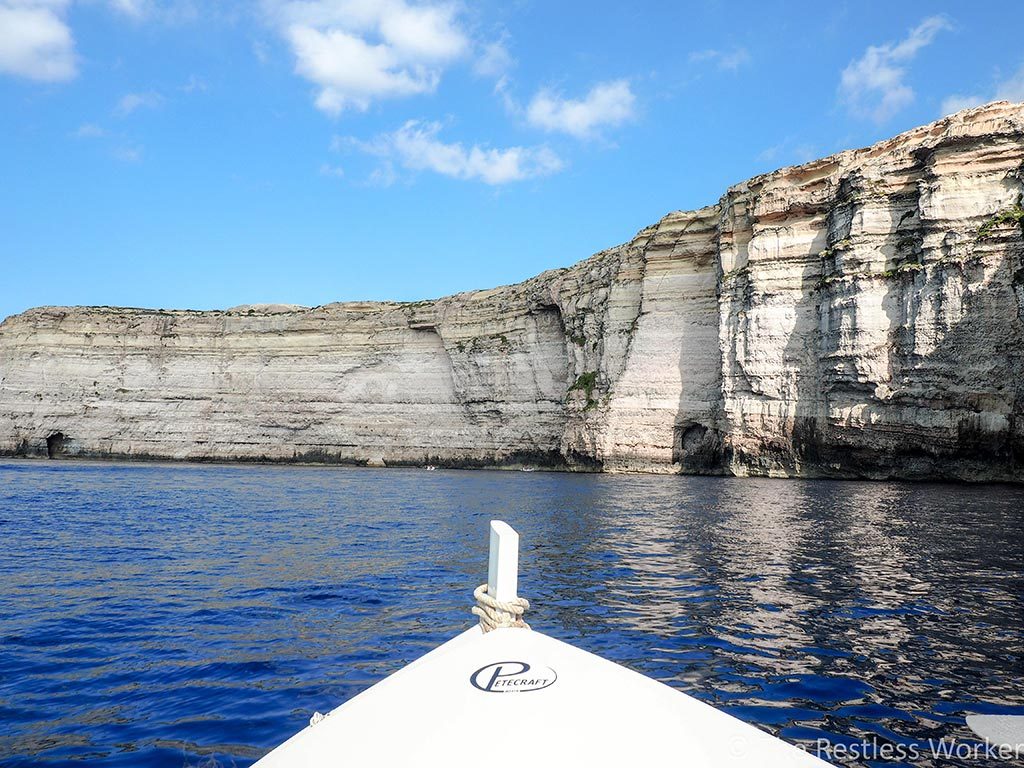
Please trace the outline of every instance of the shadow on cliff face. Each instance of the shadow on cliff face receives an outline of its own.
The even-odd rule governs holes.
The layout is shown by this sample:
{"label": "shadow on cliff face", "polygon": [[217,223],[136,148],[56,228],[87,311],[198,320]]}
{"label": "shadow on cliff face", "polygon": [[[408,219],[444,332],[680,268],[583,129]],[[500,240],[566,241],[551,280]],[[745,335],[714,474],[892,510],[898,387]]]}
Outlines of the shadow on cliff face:
{"label": "shadow on cliff face", "polygon": [[[828,264],[814,294],[804,280],[804,295],[818,296],[813,318],[828,334],[797,322],[786,355],[803,356],[796,387],[798,402],[792,421],[792,459],[806,473],[842,476],[969,479],[1020,479],[1024,462],[1024,279],[1024,228],[1005,227],[985,237],[973,232],[947,232],[939,254],[924,262],[921,224],[913,234],[900,231],[905,213],[889,237],[891,251],[884,272],[854,275],[854,281],[834,291],[828,282]],[[863,341],[846,349],[840,330],[858,329],[860,306],[856,300],[869,292],[881,292],[880,306],[888,326],[874,351]],[[855,417],[856,424],[847,425],[828,416],[836,407]]]}
{"label": "shadow on cliff face", "polygon": [[[796,287],[760,286],[747,276],[743,305],[749,308],[757,306],[771,308],[771,301],[787,294],[792,296],[792,323],[781,349],[776,382],[762,381],[743,370],[744,360],[732,361],[741,371],[746,382],[747,395],[764,406],[761,416],[766,427],[756,437],[745,432],[746,426],[740,426],[739,441],[731,441],[726,448],[727,460],[755,474],[762,475],[780,471],[790,475],[805,474],[809,465],[819,465],[820,424],[825,413],[820,362],[822,343],[822,294],[821,285],[822,266],[820,254],[826,250],[826,245],[841,239],[834,231],[837,226],[831,214],[826,217],[809,210],[803,222],[792,221],[788,227],[794,229],[805,228],[814,234],[806,245],[810,253],[799,258],[799,282]],[[744,343],[752,349],[758,345],[757,323],[743,330]],[[772,424],[777,430],[769,434]],[[849,231],[847,220],[843,226]],[[816,474],[830,474],[819,470]]]}
{"label": "shadow on cliff face", "polygon": [[[727,474],[727,460],[722,422],[722,358],[719,343],[720,333],[718,303],[718,292],[716,287],[712,321],[708,324],[714,331],[713,339],[705,340],[699,338],[691,340],[681,348],[678,363],[680,390],[673,428],[671,462],[678,467],[681,474]],[[708,403],[706,394],[712,386],[706,381],[700,381],[698,372],[709,363],[714,371],[714,393]],[[695,328],[698,323],[693,323],[690,328]],[[704,400],[703,407],[697,404]]]}
{"label": "shadow on cliff face", "polygon": [[[784,429],[789,429],[789,442],[769,455],[790,473],[845,476],[879,475],[880,446],[871,444],[866,455],[857,455],[857,443],[863,440],[863,427],[847,430],[831,425],[830,414],[835,408],[852,410],[873,400],[877,383],[869,380],[880,340],[872,338],[871,320],[860,300],[875,292],[872,271],[880,271],[881,262],[921,261],[920,230],[914,227],[920,202],[917,190],[879,200],[872,190],[872,181],[856,171],[840,179],[835,204],[824,219],[824,247],[805,264],[801,277],[800,300],[796,310],[796,320],[785,349],[785,360],[795,368],[794,401]],[[885,242],[874,247],[857,248],[857,241],[871,238],[872,232],[864,220],[886,222],[890,232]]]}
{"label": "shadow on cliff face", "polygon": [[[901,476],[967,479],[1021,479],[1024,468],[1024,397],[1024,321],[1020,299],[1024,254],[1024,221],[1011,221],[1001,211],[994,211],[988,221],[966,231],[946,231],[930,262],[898,261],[891,272],[883,304],[889,321],[889,366],[886,397],[872,399],[868,413],[875,421],[858,451],[868,463],[885,452]],[[928,411],[923,424],[917,415],[922,408]]]}
{"label": "shadow on cliff face", "polygon": [[803,473],[807,464],[822,466],[820,453],[821,437],[820,426],[825,419],[827,412],[820,360],[822,355],[821,312],[822,308],[821,269],[820,262],[811,262],[804,265],[801,276],[800,300],[796,307],[793,328],[784,350],[784,362],[793,375],[793,398],[784,426],[789,432],[789,443],[768,443],[769,459],[783,464],[789,474]]}
{"label": "shadow on cliff face", "polygon": [[[878,415],[879,427],[903,432],[900,442],[885,444],[896,466],[907,476],[948,476],[960,479],[983,478],[1020,479],[1024,464],[1024,324],[1019,297],[1024,251],[1024,232],[1003,233],[990,244],[980,238],[966,245],[966,253],[948,252],[940,264],[891,281],[886,303],[891,328],[890,377],[891,396],[877,403],[870,413]],[[923,407],[932,408],[937,423],[919,431],[907,430],[906,414]],[[994,260],[984,252],[993,247],[1001,252]],[[934,338],[919,336],[934,327]]]}
{"label": "shadow on cliff face", "polygon": [[682,298],[689,306],[678,307],[682,324],[678,358],[679,391],[672,431],[671,462],[683,474],[725,474],[729,471],[725,451],[725,434],[723,430],[723,392],[721,330],[721,308],[722,278],[720,222],[722,215],[720,205],[710,209],[714,216],[694,217],[676,234],[675,243],[690,261],[686,262],[688,269],[681,269],[683,291]]}

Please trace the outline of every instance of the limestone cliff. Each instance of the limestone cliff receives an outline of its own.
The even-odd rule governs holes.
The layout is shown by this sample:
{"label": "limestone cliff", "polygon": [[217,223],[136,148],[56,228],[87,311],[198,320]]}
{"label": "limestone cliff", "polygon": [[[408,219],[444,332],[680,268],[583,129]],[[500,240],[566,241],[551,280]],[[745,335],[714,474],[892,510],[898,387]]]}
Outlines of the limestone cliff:
{"label": "limestone cliff", "polygon": [[0,324],[0,452],[10,454],[472,465],[527,463],[571,468],[748,474],[1024,480],[1024,105],[998,103],[960,113],[871,147],[763,175],[731,188],[715,207],[670,214],[626,244],[517,285],[414,303],[249,306],[214,312],[40,307]]}

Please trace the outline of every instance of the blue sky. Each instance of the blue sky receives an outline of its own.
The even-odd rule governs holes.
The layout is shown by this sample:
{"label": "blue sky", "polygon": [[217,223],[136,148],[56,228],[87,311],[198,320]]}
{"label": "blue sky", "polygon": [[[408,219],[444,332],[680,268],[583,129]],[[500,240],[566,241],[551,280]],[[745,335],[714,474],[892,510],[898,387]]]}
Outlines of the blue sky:
{"label": "blue sky", "polygon": [[620,3],[513,1],[322,0],[205,3],[175,0],[0,0],[0,317],[42,304],[102,304],[157,307],[218,308],[253,302],[321,303],[369,299],[413,300],[513,282],[622,242],[669,211],[712,204],[728,186],[754,174],[879,140],[964,106],[999,98],[1024,101],[1024,61],[1017,25],[1002,11],[985,11],[970,3],[768,3],[764,2]]}

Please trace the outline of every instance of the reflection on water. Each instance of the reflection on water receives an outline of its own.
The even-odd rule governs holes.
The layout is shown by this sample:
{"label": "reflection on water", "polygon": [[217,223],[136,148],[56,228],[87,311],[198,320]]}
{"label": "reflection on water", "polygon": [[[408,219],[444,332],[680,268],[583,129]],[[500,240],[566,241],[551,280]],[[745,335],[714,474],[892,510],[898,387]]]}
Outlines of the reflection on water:
{"label": "reflection on water", "polygon": [[963,712],[1024,712],[1024,544],[1021,539],[1024,492],[1011,487],[438,471],[0,462],[0,761],[4,766],[76,764],[182,766],[214,755],[221,763],[245,766],[305,724],[312,711],[330,709],[468,625],[472,588],[486,577],[486,520],[504,517],[522,534],[521,591],[534,603],[529,622],[539,629],[655,677],[794,742],[883,740],[903,744],[934,738],[968,738]]}

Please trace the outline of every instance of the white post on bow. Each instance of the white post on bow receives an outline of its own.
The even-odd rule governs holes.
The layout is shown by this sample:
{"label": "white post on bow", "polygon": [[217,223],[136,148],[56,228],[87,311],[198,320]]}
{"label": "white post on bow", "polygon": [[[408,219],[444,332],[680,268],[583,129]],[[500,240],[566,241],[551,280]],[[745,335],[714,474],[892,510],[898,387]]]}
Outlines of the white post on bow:
{"label": "white post on bow", "polygon": [[501,520],[491,520],[490,525],[490,544],[487,594],[497,600],[503,602],[508,602],[517,598],[518,579],[519,534],[510,526]]}

